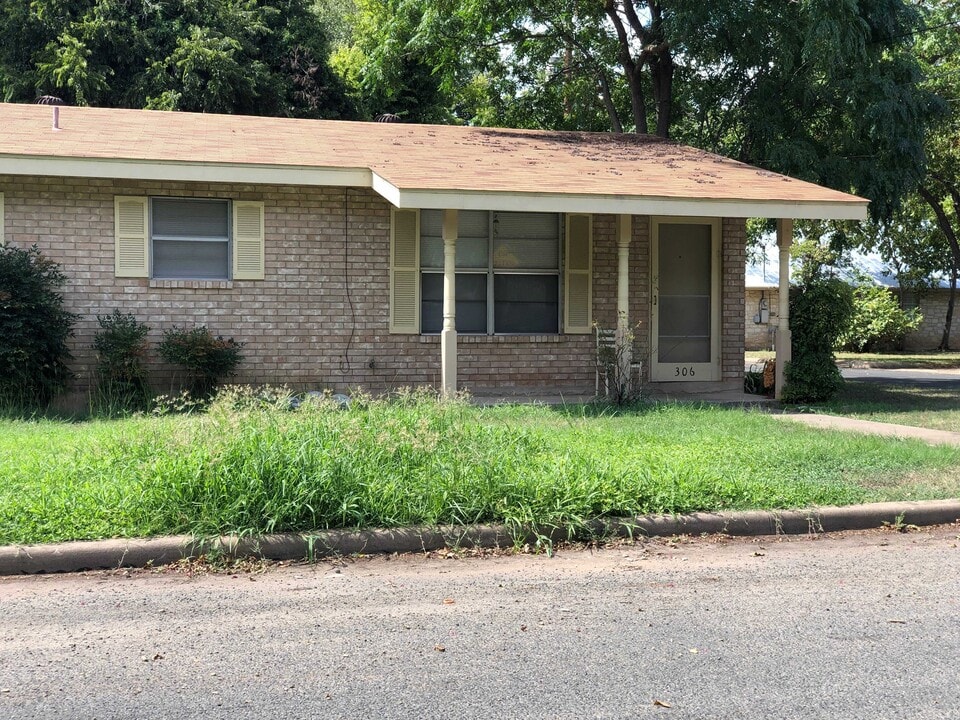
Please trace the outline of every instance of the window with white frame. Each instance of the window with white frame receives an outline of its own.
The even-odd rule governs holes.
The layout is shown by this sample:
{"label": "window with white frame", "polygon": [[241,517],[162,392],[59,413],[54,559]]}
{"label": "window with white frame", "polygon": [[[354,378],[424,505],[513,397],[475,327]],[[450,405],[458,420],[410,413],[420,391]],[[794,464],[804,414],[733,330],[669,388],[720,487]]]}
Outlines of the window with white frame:
{"label": "window with white frame", "polygon": [[[460,334],[557,334],[560,326],[560,263],[561,223],[559,214],[548,213],[460,211],[458,215],[458,234],[456,246],[456,326]],[[424,209],[420,214],[420,317],[422,334],[437,333],[442,329],[443,267],[442,211]]]}
{"label": "window with white frame", "polygon": [[152,198],[150,204],[150,232],[152,259],[152,277],[159,279],[228,279],[230,270],[231,209],[229,200],[174,198]]}

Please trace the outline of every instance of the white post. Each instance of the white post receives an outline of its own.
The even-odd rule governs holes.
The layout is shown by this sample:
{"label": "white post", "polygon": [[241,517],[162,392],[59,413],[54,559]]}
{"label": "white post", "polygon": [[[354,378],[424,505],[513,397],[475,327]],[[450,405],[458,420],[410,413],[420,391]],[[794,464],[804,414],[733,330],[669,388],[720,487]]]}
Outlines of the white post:
{"label": "white post", "polygon": [[775,352],[776,357],[775,374],[775,399],[781,399],[783,390],[785,365],[791,360],[791,336],[789,323],[790,251],[793,235],[793,219],[777,219],[777,242],[779,250],[779,288],[778,319]]}
{"label": "white post", "polygon": [[617,217],[618,267],[616,342],[617,346],[619,367],[618,368],[619,382],[628,384],[625,390],[629,390],[632,345],[629,341],[630,328],[629,318],[629,248],[632,236],[632,216],[627,214],[622,214]]}
{"label": "white post", "polygon": [[442,315],[443,321],[441,335],[441,393],[444,398],[453,398],[457,392],[457,337],[455,321],[455,289],[456,243],[458,228],[458,210],[444,209],[442,219],[442,234],[444,253],[444,286]]}

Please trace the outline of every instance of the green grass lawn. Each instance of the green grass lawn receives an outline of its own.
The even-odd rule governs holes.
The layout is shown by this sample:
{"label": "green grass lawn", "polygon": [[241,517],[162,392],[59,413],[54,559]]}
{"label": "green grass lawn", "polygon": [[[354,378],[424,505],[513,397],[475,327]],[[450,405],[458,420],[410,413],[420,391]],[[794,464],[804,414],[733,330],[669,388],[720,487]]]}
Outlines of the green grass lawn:
{"label": "green grass lawn", "polygon": [[445,523],[504,522],[516,528],[581,527],[588,519],[600,516],[740,508],[787,508],[881,500],[960,495],[960,449],[826,432],[776,422],[760,412],[657,404],[618,413],[582,405],[557,408],[508,406],[484,408],[412,397],[396,402],[359,402],[346,411],[321,406],[290,410],[232,410],[222,405],[205,414],[69,423],[47,420],[32,422],[0,420],[0,544],[187,533],[202,535]]}
{"label": "green grass lawn", "polygon": [[829,414],[840,415],[876,421],[942,430],[960,433],[960,389],[938,389],[919,386],[895,385],[848,381],[834,399],[827,403],[814,406],[815,410]]}

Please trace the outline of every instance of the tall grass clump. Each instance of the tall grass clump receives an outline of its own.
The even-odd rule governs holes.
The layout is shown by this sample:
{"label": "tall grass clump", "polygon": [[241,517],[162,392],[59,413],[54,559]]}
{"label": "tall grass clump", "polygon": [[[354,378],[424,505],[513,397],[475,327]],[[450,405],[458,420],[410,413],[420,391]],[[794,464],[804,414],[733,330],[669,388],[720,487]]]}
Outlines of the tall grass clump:
{"label": "tall grass clump", "polygon": [[482,425],[468,406],[460,403],[439,403],[427,394],[404,394],[387,401],[355,397],[348,410],[332,400],[310,399],[293,412],[269,403],[237,411],[234,397],[214,402],[203,422],[206,436],[216,438],[194,453],[174,452],[157,458],[156,485],[147,492],[162,501],[155,511],[162,517],[182,517],[183,508],[193,508],[192,530],[203,533],[231,531],[275,532],[295,529],[479,522],[497,517],[514,492],[508,479],[517,478],[542,447],[538,439],[529,431]]}

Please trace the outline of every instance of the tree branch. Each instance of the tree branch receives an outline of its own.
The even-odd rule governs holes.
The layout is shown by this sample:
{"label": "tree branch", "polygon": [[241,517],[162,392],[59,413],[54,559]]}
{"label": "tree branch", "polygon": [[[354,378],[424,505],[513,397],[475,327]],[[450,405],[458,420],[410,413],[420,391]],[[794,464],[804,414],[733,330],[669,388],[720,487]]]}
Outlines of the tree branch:
{"label": "tree branch", "polygon": [[[960,267],[960,244],[941,201],[934,196],[927,188],[922,185],[918,185],[918,193],[931,208],[937,217],[938,225],[946,237],[951,248],[955,265]],[[953,196],[957,192],[952,189],[951,195]],[[957,196],[955,201],[960,200],[960,196]]]}

